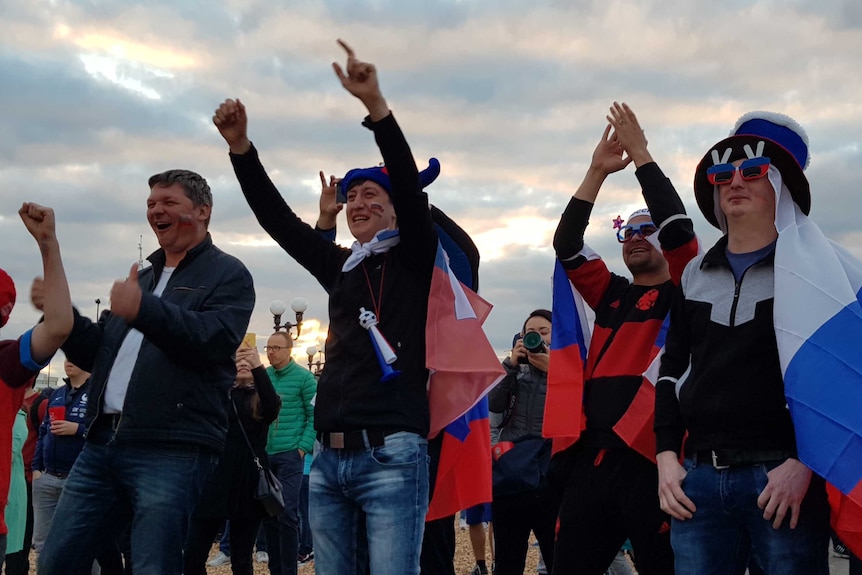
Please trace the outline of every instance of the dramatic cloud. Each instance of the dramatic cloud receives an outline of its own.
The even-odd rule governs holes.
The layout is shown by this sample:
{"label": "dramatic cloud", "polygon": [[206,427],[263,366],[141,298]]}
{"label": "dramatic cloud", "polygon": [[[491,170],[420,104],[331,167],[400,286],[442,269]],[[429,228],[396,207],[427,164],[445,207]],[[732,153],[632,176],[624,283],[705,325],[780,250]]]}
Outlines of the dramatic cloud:
{"label": "dramatic cloud", "polygon": [[[792,115],[807,128],[811,142],[812,215],[828,235],[862,256],[856,221],[862,118],[858,56],[862,51],[862,10],[857,2],[770,1],[554,2],[528,7],[514,0],[429,3],[329,1],[286,7],[279,3],[231,0],[210,3],[36,2],[6,1],[0,25],[0,102],[0,171],[2,264],[18,282],[19,304],[2,336],[16,337],[38,318],[27,302],[28,281],[39,273],[38,252],[14,214],[22,201],[33,200],[55,207],[74,300],[83,312],[94,316],[98,297],[105,308],[111,283],[158,246],[144,218],[147,176],[170,167],[187,167],[209,179],[216,196],[212,226],[215,243],[244,260],[255,277],[258,302],[250,329],[264,336],[271,330],[270,301],[303,295],[310,303],[306,316],[327,326],[326,296],[320,286],[261,231],[241,196],[222,141],[209,118],[223,99],[240,97],[249,109],[251,134],[272,177],[290,205],[309,223],[317,219],[318,170],[339,175],[352,167],[373,165],[381,160],[369,132],[360,126],[363,107],[340,87],[329,65],[344,58],[334,39],[347,38],[361,57],[378,65],[383,89],[421,165],[435,155],[444,169],[429,191],[433,201],[471,233],[482,251],[481,293],[496,306],[485,329],[502,354],[529,310],[550,306],[551,242],[559,215],[581,181],[613,100],[630,102],[646,131],[653,156],[675,184],[707,245],[719,236],[699,214],[690,189],[695,164],[744,111],[767,108]],[[643,204],[632,168],[609,178],[597,201],[587,239],[618,273],[625,273],[609,222]],[[338,241],[351,241],[343,228]]]}

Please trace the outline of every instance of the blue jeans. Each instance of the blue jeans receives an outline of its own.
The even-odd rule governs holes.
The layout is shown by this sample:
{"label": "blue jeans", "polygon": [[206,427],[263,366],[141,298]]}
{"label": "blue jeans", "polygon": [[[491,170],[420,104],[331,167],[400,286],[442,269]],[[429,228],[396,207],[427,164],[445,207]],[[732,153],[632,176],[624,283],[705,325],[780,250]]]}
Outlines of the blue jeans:
{"label": "blue jeans", "polygon": [[103,445],[88,442],[76,461],[65,485],[56,509],[50,533],[38,558],[38,572],[43,575],[89,575],[94,557],[105,541],[111,541],[117,531],[126,521],[131,520],[132,569],[136,575],[180,575],[183,568],[183,548],[189,524],[189,517],[196,504],[205,481],[217,464],[218,456],[210,450],[194,447]]}
{"label": "blue jeans", "polygon": [[684,521],[672,520],[671,541],[675,558],[676,575],[734,575],[744,573],[750,556],[765,573],[787,575],[828,575],[829,512],[823,480],[814,475],[802,505],[799,522],[795,529],[789,529],[789,513],[779,529],[773,529],[771,521],[765,520],[755,500],[767,485],[767,473],[784,462],[780,461],[717,470],[710,464],[686,458],[684,465],[687,473],[681,487],[697,508],[692,518]]}
{"label": "blue jeans", "polygon": [[285,509],[278,517],[265,519],[263,525],[266,535],[269,558],[269,568],[271,575],[295,575],[297,571],[298,541],[298,508],[299,494],[303,473],[304,462],[297,449],[268,456],[270,468],[282,484]]}
{"label": "blue jeans", "polygon": [[308,555],[313,549],[313,540],[309,522],[309,475],[303,475],[299,497],[299,515],[300,519],[299,542],[299,555]]}
{"label": "blue jeans", "polygon": [[[418,575],[425,516],[428,504],[428,469],[427,440],[414,433],[400,432],[386,437],[384,446],[366,448],[362,450],[333,449],[317,446],[310,476],[310,503],[309,514],[315,549],[315,566],[317,575],[341,575],[359,572],[359,564],[367,555],[373,575]],[[359,520],[364,515],[366,529],[360,529]],[[361,530],[368,534],[360,538]]]}

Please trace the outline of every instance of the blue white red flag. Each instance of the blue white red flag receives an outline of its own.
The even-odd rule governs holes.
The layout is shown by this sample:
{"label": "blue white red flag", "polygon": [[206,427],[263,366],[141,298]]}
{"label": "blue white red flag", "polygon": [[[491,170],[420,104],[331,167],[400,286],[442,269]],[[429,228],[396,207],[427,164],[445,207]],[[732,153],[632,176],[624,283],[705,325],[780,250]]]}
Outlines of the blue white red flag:
{"label": "blue white red flag", "polygon": [[[862,356],[859,350],[859,341],[862,334],[862,306],[859,299],[862,286],[862,264],[842,248],[828,240],[816,224],[807,217],[791,199],[776,170],[770,170],[769,177],[775,190],[781,190],[776,210],[776,227],[779,232],[775,254],[775,291],[774,308],[775,330],[788,405],[794,423],[800,460],[838,489],[848,500],[833,508],[833,513],[855,517],[856,539],[845,541],[857,554],[862,552],[862,515],[859,508],[862,504]],[[833,524],[841,519],[833,517]]]}
{"label": "blue white red flag", "polygon": [[583,400],[584,372],[591,331],[591,324],[584,299],[571,284],[559,260],[555,260],[553,279],[552,330],[550,361],[543,427],[543,436],[554,439],[553,452],[563,450],[576,441],[584,427]]}
{"label": "blue white red flag", "polygon": [[433,494],[426,517],[426,522],[452,515],[463,509],[491,501],[492,470],[491,463],[489,411],[486,397],[482,397],[469,411],[445,427],[443,434],[443,440]]}
{"label": "blue white red flag", "polygon": [[466,413],[504,377],[505,372],[482,328],[482,324],[493,307],[470,289],[461,283],[449,268],[447,255],[438,243],[438,250],[432,277],[426,326],[426,366],[429,370],[428,396],[431,419],[430,437],[434,437],[445,427]]}

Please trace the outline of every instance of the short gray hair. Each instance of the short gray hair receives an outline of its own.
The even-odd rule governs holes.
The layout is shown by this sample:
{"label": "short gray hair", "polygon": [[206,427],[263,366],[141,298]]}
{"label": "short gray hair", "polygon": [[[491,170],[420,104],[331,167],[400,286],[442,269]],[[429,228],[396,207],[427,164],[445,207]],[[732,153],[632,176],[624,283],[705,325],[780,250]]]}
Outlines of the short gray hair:
{"label": "short gray hair", "polygon": [[213,201],[211,190],[206,180],[200,175],[192,171],[180,169],[172,169],[149,177],[148,184],[150,189],[157,187],[169,187],[175,184],[180,184],[183,188],[187,197],[191,200],[196,207],[202,205],[212,207]]}

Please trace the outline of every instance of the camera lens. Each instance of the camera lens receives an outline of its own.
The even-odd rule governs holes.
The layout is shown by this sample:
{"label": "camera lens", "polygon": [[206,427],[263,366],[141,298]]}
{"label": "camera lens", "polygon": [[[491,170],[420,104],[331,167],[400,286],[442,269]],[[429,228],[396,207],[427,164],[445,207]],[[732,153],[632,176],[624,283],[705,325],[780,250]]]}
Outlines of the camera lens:
{"label": "camera lens", "polygon": [[526,350],[531,353],[543,353],[545,350],[544,342],[541,335],[537,332],[528,332],[523,339],[523,343]]}

